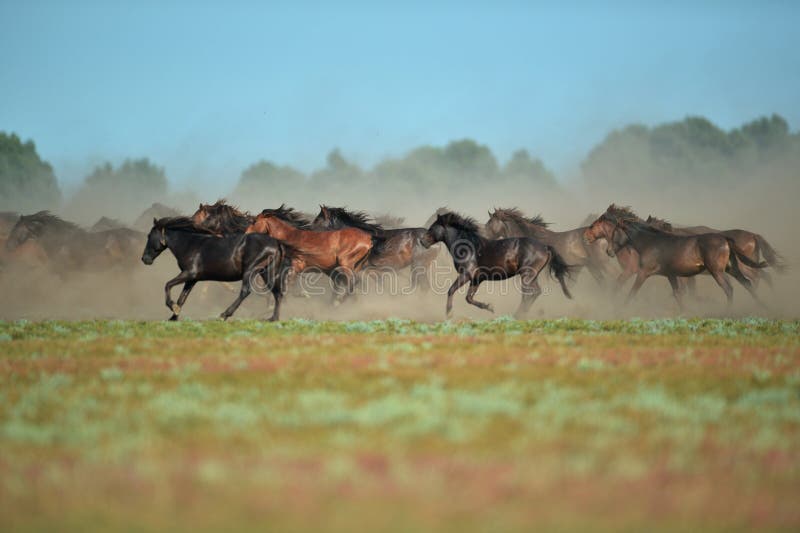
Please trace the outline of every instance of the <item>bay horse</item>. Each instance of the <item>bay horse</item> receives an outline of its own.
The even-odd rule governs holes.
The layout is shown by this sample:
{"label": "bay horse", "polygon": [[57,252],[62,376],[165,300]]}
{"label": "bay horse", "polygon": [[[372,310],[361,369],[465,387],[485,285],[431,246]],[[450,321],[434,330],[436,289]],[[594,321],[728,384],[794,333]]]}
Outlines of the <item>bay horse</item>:
{"label": "bay horse", "polygon": [[564,280],[571,270],[553,246],[544,244],[532,238],[520,237],[492,240],[479,235],[479,227],[475,220],[452,212],[438,215],[423,239],[423,244],[428,247],[437,242],[444,242],[453,259],[457,277],[448,291],[446,315],[451,316],[454,293],[465,284],[470,284],[466,297],[467,302],[481,309],[494,312],[492,305],[474,300],[479,285],[485,281],[499,281],[519,275],[522,283],[522,299],[515,313],[516,318],[523,316],[541,292],[537,279],[540,272],[546,267],[559,282],[566,297],[572,298]]}
{"label": "bay horse", "polygon": [[144,238],[144,234],[128,228],[121,228],[96,232],[90,232],[47,211],[42,211],[31,215],[21,216],[11,232],[6,242],[6,251],[12,251],[29,241],[36,241],[44,252],[50,264],[57,267],[59,272],[72,270],[109,268],[118,265],[128,267],[133,263],[129,260],[136,256],[136,252]]}
{"label": "bay horse", "polygon": [[[706,233],[718,233],[732,239],[740,250],[753,262],[758,262],[762,256],[766,263],[780,272],[785,268],[781,257],[765,238],[758,234],[743,229],[719,230],[705,226],[676,226],[665,220],[650,215],[647,219],[647,223],[661,230],[671,232],[677,235],[696,235]],[[744,274],[755,283],[761,277],[772,287],[772,279],[769,273],[764,270],[753,269],[745,265],[739,266]]]}
{"label": "bay horse", "polygon": [[331,230],[347,228],[356,228],[373,235],[374,245],[369,255],[367,266],[377,269],[389,268],[395,270],[410,269],[413,288],[421,285],[425,290],[430,287],[427,273],[438,252],[422,245],[421,240],[427,232],[427,228],[409,228],[385,229],[379,224],[372,221],[366,213],[357,211],[350,211],[345,208],[321,205],[319,213],[312,223],[312,228],[320,230]]}
{"label": "bay horse", "polygon": [[[216,281],[227,282],[241,280],[242,284],[239,295],[229,307],[220,315],[224,321],[231,316],[250,293],[256,278],[260,277],[273,294],[275,304],[270,321],[279,320],[280,305],[283,294],[283,277],[290,265],[293,251],[290,247],[267,235],[255,233],[220,236],[207,229],[196,226],[189,217],[168,217],[154,220],[141,259],[145,265],[151,265],[164,250],[169,249],[176,259],[181,272],[165,284],[166,305],[172,312],[171,321],[178,320],[181,309],[197,281]],[[176,303],[172,301],[171,288],[182,283],[184,287]]]}
{"label": "bay horse", "polygon": [[585,266],[598,284],[602,284],[604,280],[605,259],[602,243],[586,243],[583,238],[585,227],[578,228],[566,231],[553,231],[548,228],[549,224],[543,220],[541,216],[527,217],[518,208],[496,208],[493,212],[489,212],[489,219],[485,226],[488,236],[492,238],[525,237],[533,238],[545,244],[552,246],[566,262],[577,270]]}
{"label": "bay horse", "polygon": [[343,285],[345,290],[334,290],[335,303],[340,303],[346,294],[351,293],[354,287],[356,273],[366,265],[373,247],[375,237],[364,230],[350,227],[337,230],[315,231],[311,229],[309,221],[292,209],[282,205],[276,209],[266,209],[257,215],[253,223],[246,229],[246,233],[265,233],[290,245],[296,250],[292,264],[292,277],[309,269],[316,269],[330,276],[336,289]]}
{"label": "bay horse", "polygon": [[627,298],[628,302],[634,297],[646,279],[653,275],[659,275],[667,277],[678,305],[683,308],[678,277],[692,277],[707,270],[725,293],[729,306],[733,297],[733,288],[724,274],[729,273],[746,288],[757,302],[761,303],[755,293],[751,281],[741,272],[740,263],[753,268],[764,268],[768,264],[753,262],[739,249],[733,239],[717,233],[708,233],[697,235],[678,235],[664,231],[647,224],[628,208],[618,207],[612,204],[585,232],[587,243],[604,237],[609,241],[608,254],[612,256],[626,247],[632,247],[638,254],[638,268],[635,281]]}

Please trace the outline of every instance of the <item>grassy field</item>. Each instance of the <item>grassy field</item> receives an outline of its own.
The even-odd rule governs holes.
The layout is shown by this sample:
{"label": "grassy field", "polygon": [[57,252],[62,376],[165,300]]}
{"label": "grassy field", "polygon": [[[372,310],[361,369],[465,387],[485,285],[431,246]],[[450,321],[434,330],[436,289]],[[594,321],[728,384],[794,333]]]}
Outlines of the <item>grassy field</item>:
{"label": "grassy field", "polygon": [[0,322],[0,530],[214,529],[447,531],[614,530],[725,530],[749,528],[799,530],[800,514],[800,322],[760,320],[673,320],[604,322],[561,320],[518,322],[503,318],[493,321],[426,324],[395,320],[372,322],[125,322]]}

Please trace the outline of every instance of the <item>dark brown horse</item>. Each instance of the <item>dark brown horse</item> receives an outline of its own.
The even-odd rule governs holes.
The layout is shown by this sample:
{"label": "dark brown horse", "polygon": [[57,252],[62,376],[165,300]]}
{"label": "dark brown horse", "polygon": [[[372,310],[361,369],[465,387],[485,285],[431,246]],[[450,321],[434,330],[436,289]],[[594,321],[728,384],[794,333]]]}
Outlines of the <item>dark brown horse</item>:
{"label": "dark brown horse", "polygon": [[732,302],[733,288],[724,274],[728,272],[748,290],[759,303],[749,279],[741,272],[740,263],[753,268],[765,268],[767,263],[754,263],[738,248],[733,240],[718,233],[709,233],[697,235],[677,235],[657,229],[643,221],[629,209],[613,205],[583,232],[588,243],[601,238],[609,240],[608,254],[612,256],[626,247],[632,247],[638,254],[638,268],[635,281],[628,296],[628,301],[636,294],[646,279],[654,274],[667,277],[679,306],[683,306],[678,281],[679,277],[692,277],[705,271],[709,272],[725,293],[729,304]]}
{"label": "dark brown horse", "polygon": [[125,228],[98,232],[90,232],[70,222],[64,220],[46,211],[20,217],[6,242],[6,251],[12,251],[29,241],[35,241],[45,253],[50,264],[60,272],[85,269],[94,270],[110,268],[118,265],[127,268],[133,266],[132,258],[136,257],[139,248],[144,240],[144,235],[134,230]]}
{"label": "dark brown horse", "polygon": [[561,232],[548,229],[549,224],[543,221],[542,216],[527,217],[517,208],[504,208],[489,212],[490,217],[486,225],[487,234],[492,238],[515,237],[528,237],[533,238],[553,247],[562,258],[571,266],[577,268],[586,267],[597,282],[602,283],[604,279],[604,270],[608,261],[605,257],[603,243],[586,243],[583,238],[585,227]]}
{"label": "dark brown horse", "polygon": [[265,233],[290,245],[296,250],[292,265],[293,276],[312,268],[331,276],[334,283],[335,299],[338,303],[354,289],[355,274],[366,265],[373,246],[373,236],[368,232],[355,228],[346,228],[338,230],[320,231],[311,230],[308,221],[292,209],[282,205],[277,209],[266,209],[256,216],[255,221],[246,229],[246,233]]}
{"label": "dark brown horse", "polygon": [[348,210],[344,208],[332,207],[321,205],[319,213],[313,222],[312,227],[319,230],[331,230],[347,228],[355,228],[365,231],[373,236],[374,245],[368,259],[368,266],[377,269],[391,269],[395,271],[410,268],[413,287],[429,288],[429,280],[427,274],[438,253],[438,250],[431,250],[421,244],[421,240],[428,230],[424,228],[414,228],[384,229],[381,225],[371,221],[366,213]]}
{"label": "dark brown horse", "polygon": [[453,295],[462,285],[470,284],[466,297],[467,302],[477,307],[493,312],[492,305],[473,299],[482,281],[499,281],[520,275],[522,283],[522,300],[514,315],[520,317],[524,315],[541,292],[537,279],[539,274],[545,267],[549,267],[550,273],[557,278],[565,295],[572,298],[564,280],[570,269],[553,247],[539,242],[531,238],[511,238],[495,240],[487,239],[479,234],[478,224],[472,219],[451,212],[438,216],[424,237],[423,244],[429,246],[437,242],[444,242],[452,257],[458,276],[449,289],[446,309],[447,317],[451,315]]}
{"label": "dark brown horse", "polygon": [[[740,250],[753,262],[759,262],[762,256],[766,263],[780,272],[784,267],[782,259],[769,242],[760,235],[746,230],[737,229],[727,230],[719,230],[705,226],[675,226],[669,222],[651,215],[647,218],[646,222],[656,228],[679,235],[697,235],[707,233],[718,233],[732,239]],[[773,281],[767,271],[751,268],[742,264],[741,269],[744,274],[755,283],[761,277],[771,286]]]}
{"label": "dark brown horse", "polygon": [[[285,272],[289,269],[293,250],[270,236],[261,234],[240,234],[219,236],[207,229],[198,227],[188,217],[174,217],[154,220],[141,260],[148,266],[165,250],[169,249],[175,257],[181,272],[165,284],[166,305],[172,312],[171,320],[177,320],[182,307],[197,281],[218,281],[225,282],[241,280],[242,284],[239,296],[234,301],[220,316],[224,319],[230,317],[252,290],[256,278],[260,278],[273,295],[275,303],[271,321],[278,320]],[[171,288],[180,284],[185,285],[176,303],[171,299]]]}

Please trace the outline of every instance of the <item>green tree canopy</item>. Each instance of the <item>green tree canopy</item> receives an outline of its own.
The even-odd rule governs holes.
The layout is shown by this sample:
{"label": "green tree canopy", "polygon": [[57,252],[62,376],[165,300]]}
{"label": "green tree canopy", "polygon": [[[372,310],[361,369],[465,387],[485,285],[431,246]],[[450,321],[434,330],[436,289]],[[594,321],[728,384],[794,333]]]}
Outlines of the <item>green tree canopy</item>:
{"label": "green tree canopy", "polygon": [[688,117],[681,121],[668,123],[649,128],[642,125],[632,125],[612,132],[592,150],[582,165],[583,176],[591,183],[600,184],[628,183],[635,184],[662,184],[698,181],[708,183],[728,183],[752,178],[767,160],[774,161],[800,149],[797,135],[790,134],[787,122],[778,115],[760,118],[730,131],[722,130],[704,117]]}
{"label": "green tree canopy", "polygon": [[61,192],[51,166],[48,162],[42,160],[38,154],[34,143],[31,139],[23,143],[16,134],[0,132],[0,209],[27,212],[57,207],[61,199]]}

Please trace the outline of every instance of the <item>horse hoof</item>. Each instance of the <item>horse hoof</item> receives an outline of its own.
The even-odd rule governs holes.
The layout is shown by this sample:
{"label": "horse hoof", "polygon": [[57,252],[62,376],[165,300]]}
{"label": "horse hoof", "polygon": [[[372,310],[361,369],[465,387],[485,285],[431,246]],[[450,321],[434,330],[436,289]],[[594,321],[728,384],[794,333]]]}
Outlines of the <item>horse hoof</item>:
{"label": "horse hoof", "polygon": [[171,309],[175,315],[178,315],[180,313],[181,309],[181,308],[177,303],[173,303],[171,307]]}
{"label": "horse hoof", "polygon": [[340,306],[341,305],[341,301],[337,299],[333,301],[333,306],[336,307]]}
{"label": "horse hoof", "polygon": [[487,305],[485,309],[491,313],[493,313],[495,312],[493,306],[491,305]]}
{"label": "horse hoof", "polygon": [[219,317],[220,320],[224,322],[225,320],[226,322],[229,317],[227,315],[223,314],[222,313]]}
{"label": "horse hoof", "polygon": [[176,321],[178,320],[178,316],[175,314],[174,314],[167,320],[170,321]]}

